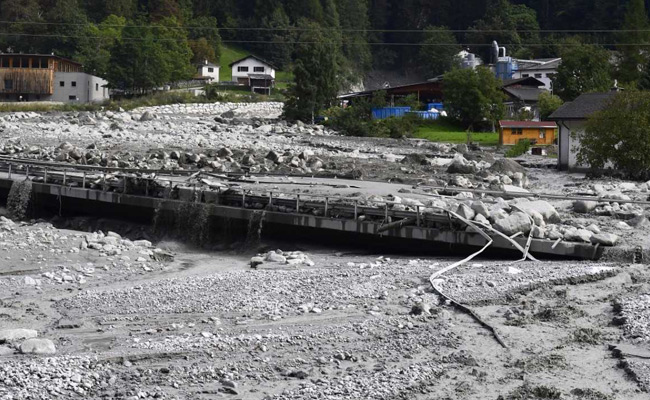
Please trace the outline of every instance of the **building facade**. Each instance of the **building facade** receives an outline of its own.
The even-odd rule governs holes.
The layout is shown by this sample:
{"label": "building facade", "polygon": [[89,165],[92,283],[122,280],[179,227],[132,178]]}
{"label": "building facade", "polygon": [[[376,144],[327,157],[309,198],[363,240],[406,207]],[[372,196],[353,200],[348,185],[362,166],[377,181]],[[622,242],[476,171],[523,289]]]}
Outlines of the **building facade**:
{"label": "building facade", "polygon": [[218,83],[220,80],[220,66],[209,62],[205,59],[204,63],[198,65],[198,71],[197,78],[203,80],[208,81],[208,83]]}
{"label": "building facade", "polygon": [[513,78],[517,79],[520,78],[526,78],[530,77],[535,78],[543,82],[545,90],[553,91],[553,79],[561,62],[561,58],[556,58],[554,59],[520,60],[518,60],[518,69],[513,74]]}
{"label": "building facade", "polygon": [[81,64],[55,55],[29,54],[0,54],[0,101],[4,102],[37,101],[76,102],[83,103],[103,101],[109,99],[109,91],[106,86],[108,82],[98,77],[85,73]]}
{"label": "building facade", "polygon": [[250,76],[253,75],[257,77],[264,76],[268,80],[275,80],[276,74],[275,68],[269,63],[253,55],[250,55],[246,57],[229,64],[232,70],[232,81],[244,85],[250,85]]}
{"label": "building facade", "polygon": [[532,145],[543,146],[552,145],[555,140],[555,133],[558,126],[553,122],[518,121],[499,121],[500,145],[514,145],[523,140],[528,140]]}
{"label": "building facade", "polygon": [[617,92],[615,91],[600,93],[591,93],[583,94],[571,102],[566,103],[548,117],[557,123],[559,130],[559,135],[558,168],[562,170],[580,170],[589,168],[589,166],[579,164],[577,155],[580,149],[581,139],[585,132],[587,120],[593,114],[606,108]]}

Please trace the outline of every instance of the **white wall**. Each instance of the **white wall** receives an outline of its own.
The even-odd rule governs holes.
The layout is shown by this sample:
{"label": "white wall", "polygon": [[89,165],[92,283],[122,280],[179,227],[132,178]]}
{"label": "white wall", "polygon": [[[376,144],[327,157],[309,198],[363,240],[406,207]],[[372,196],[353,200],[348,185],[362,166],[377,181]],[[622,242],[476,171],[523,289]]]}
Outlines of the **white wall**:
{"label": "white wall", "polygon": [[[537,70],[527,71],[525,70],[521,71],[517,71],[513,73],[513,78],[518,79],[528,77],[532,77],[537,79],[543,82],[545,89],[551,91],[552,89],[552,80],[551,78],[553,74],[557,73],[557,69],[541,69]],[[540,74],[542,76],[537,78],[536,74]],[[523,76],[527,74],[529,76]]]}
{"label": "white wall", "polygon": [[59,102],[75,102],[79,103],[100,102],[109,99],[109,90],[105,87],[107,81],[98,77],[81,72],[55,72],[54,79],[54,93],[48,100]]}
{"label": "white wall", "polygon": [[[238,63],[232,65],[232,81],[236,81],[240,78],[248,78],[248,74],[262,74],[271,75],[275,80],[275,70],[266,64],[265,64],[254,58],[248,58]],[[239,72],[237,67],[248,67],[248,71]],[[255,71],[253,67],[263,67],[265,71]]]}
{"label": "white wall", "polygon": [[[198,69],[199,71],[199,76],[204,77],[211,78],[212,83],[213,82],[219,82],[219,79],[220,67],[216,66],[202,65],[200,65]],[[210,69],[212,69],[212,72],[210,72]]]}
{"label": "white wall", "polygon": [[559,141],[558,164],[562,170],[574,170],[587,168],[588,166],[578,164],[577,157],[580,144],[580,137],[585,133],[585,121],[558,121],[559,131]]}

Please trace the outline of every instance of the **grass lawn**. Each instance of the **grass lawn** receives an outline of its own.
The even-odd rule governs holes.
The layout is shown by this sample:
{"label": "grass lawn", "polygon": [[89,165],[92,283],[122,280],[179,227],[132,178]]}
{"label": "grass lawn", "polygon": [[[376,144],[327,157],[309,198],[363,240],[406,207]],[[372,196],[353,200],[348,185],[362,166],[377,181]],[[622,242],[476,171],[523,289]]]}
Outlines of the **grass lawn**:
{"label": "grass lawn", "polygon": [[[245,57],[251,53],[235,46],[227,46],[223,45],[221,48],[220,66],[221,64],[220,75],[220,81],[232,81],[232,72],[229,64],[235,61]],[[293,82],[293,74],[289,71],[284,71],[276,70],[276,87],[279,89],[286,89],[291,82]]]}
{"label": "grass lawn", "polygon": [[221,53],[220,62],[221,67],[219,75],[220,75],[220,81],[232,81],[232,73],[229,64],[237,60],[245,57],[250,54],[250,53],[245,50],[232,46],[221,46]]}
{"label": "grass lawn", "polygon": [[[443,122],[436,122],[434,123],[428,123],[418,128],[414,136],[417,138],[427,139],[434,142],[455,143],[467,143],[467,133],[456,125]],[[471,141],[486,146],[496,146],[499,142],[499,133],[492,133],[476,132],[471,134]]]}

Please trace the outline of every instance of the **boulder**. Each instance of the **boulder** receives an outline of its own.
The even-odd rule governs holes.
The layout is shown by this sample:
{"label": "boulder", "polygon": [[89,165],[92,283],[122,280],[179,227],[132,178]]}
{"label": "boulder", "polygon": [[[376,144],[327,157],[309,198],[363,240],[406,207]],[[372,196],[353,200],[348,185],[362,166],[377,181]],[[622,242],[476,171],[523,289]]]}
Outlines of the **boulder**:
{"label": "boulder", "polygon": [[465,163],[459,160],[454,160],[449,166],[447,170],[448,173],[459,174],[476,174],[477,170],[476,166],[470,163],[465,162]]}
{"label": "boulder", "polygon": [[594,244],[599,244],[605,246],[614,246],[618,243],[620,238],[617,235],[608,233],[600,233],[593,235],[591,238],[591,242]]}
{"label": "boulder", "polygon": [[255,268],[259,265],[263,264],[264,263],[264,259],[261,257],[252,257],[250,261],[250,264],[251,268]]}
{"label": "boulder", "polygon": [[14,340],[25,339],[36,338],[38,334],[36,330],[28,329],[19,328],[15,329],[8,329],[0,330],[0,344],[5,342]]}
{"label": "boulder", "polygon": [[489,217],[490,213],[486,205],[481,201],[477,201],[472,203],[471,208],[476,214],[479,214],[487,218]]}
{"label": "boulder", "polygon": [[532,224],[529,217],[526,213],[520,212],[516,212],[505,218],[499,219],[494,222],[494,228],[507,236],[511,236],[521,231],[523,234],[527,234],[531,231]]}
{"label": "boulder", "polygon": [[593,234],[592,232],[585,229],[577,229],[569,229],[564,235],[564,239],[568,241],[575,242],[581,242],[590,243],[592,238]]}
{"label": "boulder", "polygon": [[462,217],[468,220],[473,220],[476,214],[475,211],[465,204],[460,204],[456,212],[458,214]]}
{"label": "boulder", "polygon": [[19,349],[21,353],[26,354],[30,354],[51,355],[56,354],[56,348],[54,344],[51,340],[47,339],[29,339],[20,344]]}
{"label": "boulder", "polygon": [[150,112],[148,111],[146,111],[141,115],[140,120],[142,122],[152,121],[154,119],[154,115]]}
{"label": "boulder", "polygon": [[554,223],[561,222],[560,216],[556,209],[550,204],[543,200],[537,200],[518,204],[516,206],[533,217],[534,212],[540,213],[546,223]]}
{"label": "boulder", "polygon": [[578,213],[588,213],[594,210],[595,210],[598,205],[599,204],[595,201],[578,200],[573,202],[573,210]]}
{"label": "boulder", "polygon": [[272,150],[266,155],[266,157],[265,158],[273,162],[278,162],[281,156],[276,152]]}
{"label": "boulder", "polygon": [[271,251],[266,255],[265,260],[267,261],[280,263],[284,263],[287,261],[286,257],[273,251]]}
{"label": "boulder", "polygon": [[229,148],[223,147],[225,148],[221,148],[217,153],[217,156],[221,158],[231,157],[233,154],[233,153]]}
{"label": "boulder", "polygon": [[507,158],[497,159],[492,165],[489,169],[489,171],[500,174],[510,175],[514,175],[514,174],[519,172],[523,174],[526,172],[525,168],[515,161]]}

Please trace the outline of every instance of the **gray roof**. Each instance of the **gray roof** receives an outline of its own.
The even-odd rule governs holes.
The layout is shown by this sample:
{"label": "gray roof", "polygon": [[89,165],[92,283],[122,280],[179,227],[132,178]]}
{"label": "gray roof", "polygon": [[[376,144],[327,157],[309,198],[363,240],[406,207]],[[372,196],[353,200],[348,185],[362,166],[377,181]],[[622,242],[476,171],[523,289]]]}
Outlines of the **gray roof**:
{"label": "gray roof", "polygon": [[503,90],[509,95],[521,101],[528,102],[537,102],[541,93],[547,91],[544,89],[529,87],[504,87]]}
{"label": "gray roof", "polygon": [[511,79],[504,79],[502,82],[502,88],[513,86],[517,86],[538,87],[544,86],[544,83],[536,78],[532,77],[521,77],[523,78]]}
{"label": "gray roof", "polygon": [[586,119],[593,114],[604,109],[612,98],[617,94],[614,90],[609,92],[599,93],[589,93],[581,95],[573,101],[566,103],[549,116],[549,120],[579,120]]}
{"label": "gray roof", "polygon": [[561,63],[561,59],[554,59],[547,61],[542,64],[532,64],[524,65],[521,69],[520,67],[519,72],[526,71],[544,70],[551,69],[557,69]]}

